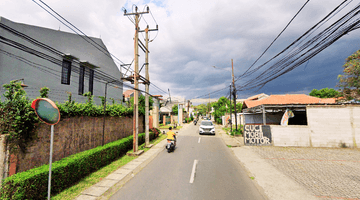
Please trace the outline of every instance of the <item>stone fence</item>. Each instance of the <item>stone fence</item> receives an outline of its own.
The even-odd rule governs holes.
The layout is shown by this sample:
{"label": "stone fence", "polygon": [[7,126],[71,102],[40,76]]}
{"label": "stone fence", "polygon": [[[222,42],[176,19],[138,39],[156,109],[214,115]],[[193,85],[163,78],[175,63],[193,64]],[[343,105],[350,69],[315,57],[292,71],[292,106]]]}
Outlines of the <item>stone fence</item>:
{"label": "stone fence", "polygon": [[[104,117],[95,117],[81,116],[78,117],[63,118],[59,123],[54,126],[53,162],[57,161],[68,156],[100,146],[102,145],[103,137],[103,127]],[[25,171],[40,166],[49,162],[50,138],[51,126],[41,123],[36,129],[36,131],[38,138],[30,143],[26,153],[22,155],[20,154],[15,157],[17,157],[15,165],[16,167],[15,171],[16,173]],[[105,120],[104,143],[106,144],[115,141],[133,134],[133,117],[114,117],[106,116]],[[140,116],[139,119],[139,133],[144,132],[144,117]],[[10,169],[13,163],[10,163]],[[1,152],[3,155],[5,152]],[[0,162],[3,163],[3,159]]]}

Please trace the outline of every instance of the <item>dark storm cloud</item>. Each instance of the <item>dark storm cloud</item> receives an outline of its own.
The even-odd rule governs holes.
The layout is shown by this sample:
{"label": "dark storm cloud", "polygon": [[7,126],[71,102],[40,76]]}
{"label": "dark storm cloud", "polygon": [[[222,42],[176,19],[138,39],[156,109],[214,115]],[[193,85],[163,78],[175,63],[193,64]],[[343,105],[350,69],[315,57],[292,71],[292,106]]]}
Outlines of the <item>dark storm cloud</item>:
{"label": "dark storm cloud", "polygon": [[[231,59],[233,59],[235,75],[239,77],[257,59],[306,1],[286,0],[226,0],[218,1],[198,0],[166,1],[138,0],[106,1],[99,4],[99,1],[75,1],[66,0],[49,2],[50,6],[79,28],[90,36],[101,37],[108,49],[125,63],[129,63],[133,60],[134,54],[133,46],[134,26],[128,18],[123,16],[122,7],[126,7],[130,12],[134,3],[142,10],[145,4],[149,5],[159,27],[159,33],[151,32],[150,36],[151,40],[158,34],[155,40],[149,44],[150,54],[150,81],[165,91],[170,88],[172,95],[192,98],[213,92],[220,89],[228,87],[231,80]],[[342,66],[346,57],[360,48],[359,30],[357,30],[343,37],[325,50],[311,59],[305,69],[306,62],[294,70],[269,83],[259,90],[243,91],[238,95],[244,97],[263,92],[268,94],[283,93],[309,92],[314,88],[335,87],[337,81],[336,77],[342,70]],[[275,55],[304,33],[339,4],[343,0],[322,0],[320,1],[310,1],[288,28],[254,67],[258,66]],[[59,29],[59,22],[31,1],[21,2],[6,0],[0,3],[0,12],[2,16],[14,21],[55,29]],[[150,15],[144,15],[139,28],[144,29],[146,25],[145,20],[154,29],[156,24]],[[338,14],[339,17],[357,4],[353,2]],[[241,85],[257,76],[241,79],[235,83]],[[140,68],[144,62],[144,53],[140,52]],[[150,86],[150,92],[156,94],[162,92]],[[228,93],[227,89],[215,95],[222,96]],[[334,17],[324,27],[328,26],[338,18]],[[72,32],[61,25],[61,30]],[[222,69],[214,69],[212,65]]]}

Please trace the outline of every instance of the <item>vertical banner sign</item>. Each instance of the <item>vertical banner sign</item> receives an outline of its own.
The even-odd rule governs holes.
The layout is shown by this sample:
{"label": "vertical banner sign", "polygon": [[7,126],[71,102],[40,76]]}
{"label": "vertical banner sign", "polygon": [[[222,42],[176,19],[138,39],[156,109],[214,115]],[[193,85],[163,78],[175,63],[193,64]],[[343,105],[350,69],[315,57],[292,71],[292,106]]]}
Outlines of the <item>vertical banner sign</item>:
{"label": "vertical banner sign", "polygon": [[38,98],[40,99],[35,99],[32,103],[31,107],[35,110],[36,115],[38,116],[40,120],[51,126],[50,150],[49,169],[48,191],[48,200],[50,200],[51,190],[51,173],[52,161],[53,145],[54,125],[58,123],[60,120],[60,113],[58,109],[58,108],[54,102],[47,98]]}
{"label": "vertical banner sign", "polygon": [[271,130],[269,125],[245,125],[244,130],[244,141],[245,145],[271,145]]}
{"label": "vertical banner sign", "polygon": [[293,118],[294,117],[294,113],[290,110],[286,109],[286,111],[285,111],[283,116],[281,120],[281,126],[287,126],[288,124],[288,122],[289,118]]}

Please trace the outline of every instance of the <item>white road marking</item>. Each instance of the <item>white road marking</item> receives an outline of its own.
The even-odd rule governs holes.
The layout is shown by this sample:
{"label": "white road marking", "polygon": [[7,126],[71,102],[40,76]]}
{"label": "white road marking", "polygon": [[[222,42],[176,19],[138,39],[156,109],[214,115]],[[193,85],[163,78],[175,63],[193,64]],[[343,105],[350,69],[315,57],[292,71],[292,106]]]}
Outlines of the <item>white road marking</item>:
{"label": "white road marking", "polygon": [[194,181],[195,176],[196,166],[198,162],[198,160],[194,160],[194,162],[191,175],[190,179],[190,183],[193,183]]}
{"label": "white road marking", "polygon": [[199,137],[198,143],[200,143],[201,137]]}

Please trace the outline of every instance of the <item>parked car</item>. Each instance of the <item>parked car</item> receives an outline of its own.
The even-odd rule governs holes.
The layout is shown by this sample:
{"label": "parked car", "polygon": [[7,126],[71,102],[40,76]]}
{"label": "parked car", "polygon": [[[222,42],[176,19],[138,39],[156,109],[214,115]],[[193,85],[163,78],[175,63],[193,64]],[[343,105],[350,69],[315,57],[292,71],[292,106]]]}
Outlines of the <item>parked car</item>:
{"label": "parked car", "polygon": [[201,121],[201,123],[199,129],[199,133],[200,135],[205,134],[211,134],[215,135],[215,127],[213,123],[211,122],[213,121],[208,120],[205,120]]}

